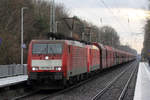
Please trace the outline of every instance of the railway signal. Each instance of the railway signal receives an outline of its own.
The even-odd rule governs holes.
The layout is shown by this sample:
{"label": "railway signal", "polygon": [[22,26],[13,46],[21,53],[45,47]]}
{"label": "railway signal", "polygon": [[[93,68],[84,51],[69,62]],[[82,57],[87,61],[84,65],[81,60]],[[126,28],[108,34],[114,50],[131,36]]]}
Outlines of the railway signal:
{"label": "railway signal", "polygon": [[25,49],[26,48],[26,44],[22,44],[22,48]]}

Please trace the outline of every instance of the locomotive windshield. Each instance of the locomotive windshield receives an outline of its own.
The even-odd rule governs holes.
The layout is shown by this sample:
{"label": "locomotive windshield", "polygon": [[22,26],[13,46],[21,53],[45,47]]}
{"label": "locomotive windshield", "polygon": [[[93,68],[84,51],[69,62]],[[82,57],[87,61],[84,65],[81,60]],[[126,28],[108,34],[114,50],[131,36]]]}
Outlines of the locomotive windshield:
{"label": "locomotive windshield", "polygon": [[35,54],[61,54],[62,52],[62,44],[33,44],[32,53]]}

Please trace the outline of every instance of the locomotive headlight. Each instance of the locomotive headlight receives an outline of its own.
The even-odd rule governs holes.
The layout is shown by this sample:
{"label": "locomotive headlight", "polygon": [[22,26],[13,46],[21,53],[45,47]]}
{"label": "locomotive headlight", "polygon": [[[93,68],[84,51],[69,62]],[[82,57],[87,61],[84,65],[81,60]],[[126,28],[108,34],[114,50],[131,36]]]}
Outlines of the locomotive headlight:
{"label": "locomotive headlight", "polygon": [[35,71],[39,70],[39,68],[37,67],[32,67],[32,70]]}
{"label": "locomotive headlight", "polygon": [[56,72],[57,71],[59,71],[63,68],[59,67],[55,67]]}
{"label": "locomotive headlight", "polygon": [[50,58],[47,56],[44,58],[47,60]]}
{"label": "locomotive headlight", "polygon": [[37,69],[34,67],[31,69],[34,71]]}
{"label": "locomotive headlight", "polygon": [[60,72],[61,68],[61,67],[59,67],[58,69]]}

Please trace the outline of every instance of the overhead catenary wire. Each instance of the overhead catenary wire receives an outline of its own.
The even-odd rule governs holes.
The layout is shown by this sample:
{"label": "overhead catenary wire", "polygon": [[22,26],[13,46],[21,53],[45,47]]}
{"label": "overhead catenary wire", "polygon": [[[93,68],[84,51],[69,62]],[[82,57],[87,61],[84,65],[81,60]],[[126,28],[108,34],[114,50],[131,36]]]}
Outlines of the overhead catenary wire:
{"label": "overhead catenary wire", "polygon": [[[133,33],[133,31],[130,25],[132,20],[131,19],[129,16],[129,12],[127,15],[125,12],[125,14],[127,17],[128,27],[131,33]],[[117,1],[115,0],[113,0],[114,2],[114,7],[115,7],[117,7],[115,8],[114,9],[118,8],[117,9],[118,13],[121,11],[120,7],[116,5],[116,6],[115,5],[116,3],[117,5]],[[134,14],[138,17],[140,17],[139,14],[135,13]]]}
{"label": "overhead catenary wire", "polygon": [[121,28],[122,29],[126,32],[129,30],[126,30],[124,24],[121,23],[118,19],[118,18],[114,13],[110,7],[108,6],[107,5],[104,1],[105,0],[97,0],[100,5],[100,2],[103,4],[105,8],[107,8],[108,11],[112,14],[114,18]]}
{"label": "overhead catenary wire", "polygon": [[[126,14],[126,16],[128,16],[127,20],[128,24],[128,27],[131,33],[133,33],[133,32],[130,26],[130,20],[129,15]],[[119,14],[121,10],[119,7],[119,6],[116,7],[118,12]],[[112,0],[115,2],[114,4],[118,3],[115,1],[117,0]]]}
{"label": "overhead catenary wire", "polygon": [[[131,19],[129,15],[130,13],[129,12],[124,14],[127,16],[127,21],[128,27],[130,31],[130,32],[132,35],[131,35],[133,39],[134,37],[134,40],[132,41],[131,42],[133,46],[136,40],[137,40],[135,36],[133,35],[136,35],[136,36],[140,34],[138,33],[134,33],[134,30],[132,28],[132,17]],[[120,9],[120,7],[116,5],[117,7],[114,6],[114,8],[117,8],[118,12],[119,14],[122,9]],[[140,16],[137,12],[133,13],[138,17],[140,18]],[[114,5],[118,3],[117,2],[116,0],[112,0],[114,1]]]}

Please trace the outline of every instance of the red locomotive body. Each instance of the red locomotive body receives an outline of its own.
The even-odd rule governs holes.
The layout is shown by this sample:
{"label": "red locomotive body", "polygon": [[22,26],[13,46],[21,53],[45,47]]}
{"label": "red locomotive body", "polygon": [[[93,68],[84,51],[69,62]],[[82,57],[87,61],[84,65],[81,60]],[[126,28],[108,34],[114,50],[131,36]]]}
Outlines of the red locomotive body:
{"label": "red locomotive body", "polygon": [[67,78],[69,81],[69,78],[72,78],[80,75],[83,74],[87,73],[88,69],[88,61],[87,57],[88,55],[87,50],[87,46],[85,44],[75,41],[67,41],[68,51],[67,59],[63,59],[66,60],[67,60],[67,67],[66,65],[67,69]]}
{"label": "red locomotive body", "polygon": [[48,83],[50,79],[51,80],[63,80],[65,76],[66,78],[67,76],[67,67],[66,69],[67,64],[67,60],[64,59],[67,59],[67,49],[68,51],[67,44],[66,46],[67,41],[58,41],[40,40],[32,40],[29,46],[28,57],[28,81],[30,82],[39,83],[43,82],[44,83]]}

